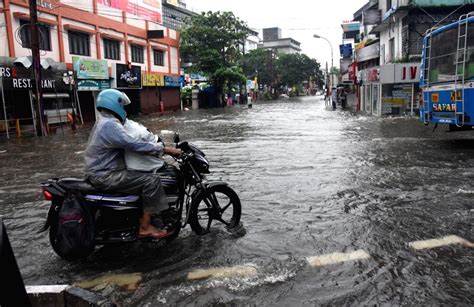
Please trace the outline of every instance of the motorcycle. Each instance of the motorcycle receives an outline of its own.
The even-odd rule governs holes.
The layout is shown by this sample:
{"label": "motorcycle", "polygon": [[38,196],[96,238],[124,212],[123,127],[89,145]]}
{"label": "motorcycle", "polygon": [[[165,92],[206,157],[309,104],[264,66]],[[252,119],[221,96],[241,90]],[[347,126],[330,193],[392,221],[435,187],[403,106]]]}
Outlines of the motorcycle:
{"label": "motorcycle", "polygon": [[[152,224],[167,231],[169,235],[162,239],[169,242],[178,236],[180,230],[188,224],[197,235],[202,235],[210,232],[212,223],[216,221],[224,225],[227,230],[232,231],[240,228],[241,208],[241,203],[237,194],[226,182],[216,181],[207,181],[204,175],[209,174],[209,163],[202,151],[187,142],[180,142],[179,135],[175,134],[174,140],[176,147],[181,149],[183,153],[179,158],[175,158],[178,167],[168,164],[155,171],[160,177],[169,208],[152,220]],[[148,238],[142,239],[138,238],[139,220],[142,215],[141,197],[137,195],[127,195],[98,190],[85,179],[77,178],[52,178],[41,184],[44,198],[51,202],[45,225],[39,232],[43,232],[49,229],[49,238],[52,248],[60,257],[70,260],[87,256],[83,254],[79,255],[63,255],[58,247],[57,237],[59,221],[59,215],[64,199],[71,193],[75,193],[81,196],[82,205],[89,212],[94,224],[94,245],[103,245],[115,243],[133,242],[139,240],[156,240]]]}

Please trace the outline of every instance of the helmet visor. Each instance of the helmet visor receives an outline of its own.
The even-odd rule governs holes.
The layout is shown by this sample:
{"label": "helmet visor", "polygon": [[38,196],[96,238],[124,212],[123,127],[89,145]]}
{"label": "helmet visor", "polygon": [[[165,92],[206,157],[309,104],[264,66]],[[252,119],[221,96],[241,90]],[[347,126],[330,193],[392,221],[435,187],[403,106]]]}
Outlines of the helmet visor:
{"label": "helmet visor", "polygon": [[121,102],[123,106],[128,105],[132,102],[130,101],[129,97],[126,94],[122,92],[122,97],[123,95]]}

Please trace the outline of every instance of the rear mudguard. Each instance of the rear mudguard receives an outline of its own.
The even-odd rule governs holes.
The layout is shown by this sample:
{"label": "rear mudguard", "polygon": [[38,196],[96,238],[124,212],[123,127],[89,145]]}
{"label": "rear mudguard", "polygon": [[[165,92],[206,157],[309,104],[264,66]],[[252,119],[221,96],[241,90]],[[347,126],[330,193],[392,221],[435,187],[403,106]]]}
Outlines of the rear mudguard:
{"label": "rear mudguard", "polygon": [[37,233],[40,233],[46,231],[52,224],[57,222],[59,213],[60,205],[59,205],[52,203],[49,209],[46,221],[44,225]]}

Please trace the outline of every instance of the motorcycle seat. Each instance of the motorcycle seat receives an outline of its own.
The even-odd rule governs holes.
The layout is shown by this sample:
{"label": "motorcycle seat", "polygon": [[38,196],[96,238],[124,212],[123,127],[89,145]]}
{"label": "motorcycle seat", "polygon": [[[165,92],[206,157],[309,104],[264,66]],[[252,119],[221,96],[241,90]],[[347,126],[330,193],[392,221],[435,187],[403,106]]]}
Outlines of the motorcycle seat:
{"label": "motorcycle seat", "polygon": [[62,187],[69,190],[76,190],[76,191],[89,193],[98,191],[88,180],[81,178],[61,178],[58,180],[58,184]]}
{"label": "motorcycle seat", "polygon": [[57,181],[59,185],[66,189],[78,191],[84,194],[87,194],[87,197],[93,200],[98,200],[123,201],[132,202],[138,200],[139,196],[126,194],[118,192],[110,191],[103,191],[98,189],[91,184],[87,179],[81,178],[61,178]]}

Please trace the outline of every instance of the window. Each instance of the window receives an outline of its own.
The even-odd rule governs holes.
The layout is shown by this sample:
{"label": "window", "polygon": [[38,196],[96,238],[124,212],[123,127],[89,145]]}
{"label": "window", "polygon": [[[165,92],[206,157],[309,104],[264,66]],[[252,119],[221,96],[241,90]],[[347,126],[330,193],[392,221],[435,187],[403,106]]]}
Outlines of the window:
{"label": "window", "polygon": [[[460,44],[460,49],[458,52],[458,28],[454,27],[446,31],[437,34],[431,37],[431,50],[429,67],[430,71],[429,72],[430,82],[454,81],[456,78],[456,74],[463,74],[463,67],[464,53],[463,51],[464,43],[462,38]],[[474,78],[474,66],[473,62],[474,58],[474,36],[474,28],[470,22],[467,35],[466,62],[464,73],[465,75],[465,79]],[[461,62],[458,66],[458,70],[456,73],[456,61]]]}
{"label": "window", "polygon": [[[42,24],[38,24],[39,40],[39,46],[41,50],[51,51],[50,31],[50,27]],[[20,34],[22,45],[22,47],[27,48],[31,48],[31,32],[30,25],[29,21],[20,20]]]}
{"label": "window", "polygon": [[144,49],[142,46],[136,45],[131,45],[131,56],[132,62],[140,63],[144,63]]}
{"label": "window", "polygon": [[160,66],[164,66],[164,51],[155,49],[153,50],[154,58],[154,65]]}
{"label": "window", "polygon": [[72,31],[68,31],[69,49],[69,53],[72,54],[79,55],[90,56],[90,35],[85,33]]}
{"label": "window", "polygon": [[394,38],[391,38],[389,41],[389,59],[388,57],[389,62],[393,62],[395,55],[395,45]]}
{"label": "window", "polygon": [[106,39],[104,37],[103,41],[104,45],[104,58],[109,59],[116,60],[120,60],[120,42],[118,41]]}
{"label": "window", "polygon": [[386,9],[387,11],[391,9],[392,5],[392,0],[386,0]]}

